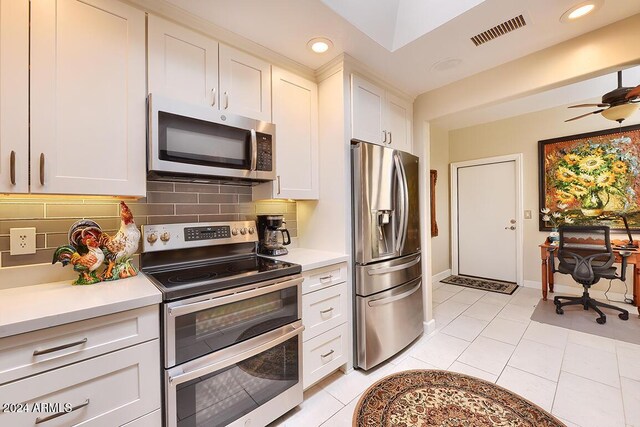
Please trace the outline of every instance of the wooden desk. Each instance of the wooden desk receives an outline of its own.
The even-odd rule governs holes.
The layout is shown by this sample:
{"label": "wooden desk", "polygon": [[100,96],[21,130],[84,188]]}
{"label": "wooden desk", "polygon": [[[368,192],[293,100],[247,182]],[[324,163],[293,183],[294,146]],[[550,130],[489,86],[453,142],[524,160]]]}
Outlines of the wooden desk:
{"label": "wooden desk", "polygon": [[[542,285],[542,292],[543,300],[546,301],[548,292],[554,293],[554,279],[552,271],[552,266],[550,260],[550,254],[557,250],[557,246],[550,245],[548,239],[543,244],[539,245],[542,263],[541,267]],[[633,305],[637,307],[639,315],[640,313],[640,249],[630,250],[626,249],[632,254],[627,257],[627,265],[633,265]],[[614,249],[615,262],[620,264],[621,260],[619,253],[622,249]],[[627,240],[614,240],[611,244],[620,245],[627,244]],[[633,242],[638,244],[638,240]]]}

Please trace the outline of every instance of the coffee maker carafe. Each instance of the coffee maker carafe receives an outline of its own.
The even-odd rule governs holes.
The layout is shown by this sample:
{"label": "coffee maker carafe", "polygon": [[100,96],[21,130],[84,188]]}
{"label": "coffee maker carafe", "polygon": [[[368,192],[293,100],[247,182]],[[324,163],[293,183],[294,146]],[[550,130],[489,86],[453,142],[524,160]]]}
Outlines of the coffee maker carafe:
{"label": "coffee maker carafe", "polygon": [[[288,250],[283,246],[291,244],[290,233],[284,226],[285,221],[283,215],[257,215],[257,221],[258,235],[259,239],[258,252],[260,254],[274,256],[284,255],[288,253]],[[278,238],[279,233],[282,237],[282,243]]]}

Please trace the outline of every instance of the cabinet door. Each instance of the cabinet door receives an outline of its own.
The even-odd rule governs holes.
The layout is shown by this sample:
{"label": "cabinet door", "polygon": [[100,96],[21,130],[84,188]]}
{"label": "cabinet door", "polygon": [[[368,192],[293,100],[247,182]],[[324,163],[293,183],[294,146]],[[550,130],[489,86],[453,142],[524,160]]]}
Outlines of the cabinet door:
{"label": "cabinet door", "polygon": [[318,96],[316,83],[312,82],[280,69],[274,68],[273,73],[273,121],[276,126],[276,167],[278,179],[275,183],[275,189],[273,197],[279,198],[302,199],[318,199],[319,195],[318,176]]}
{"label": "cabinet door", "polygon": [[29,191],[28,182],[28,95],[29,59],[29,0],[0,0],[0,192],[15,193],[25,193]]}
{"label": "cabinet door", "polygon": [[386,126],[388,133],[388,142],[391,147],[407,152],[412,152],[411,128],[412,122],[412,107],[410,103],[390,93],[387,93],[387,115]]}
{"label": "cabinet door", "polygon": [[355,75],[351,75],[351,85],[352,133],[352,138],[374,143],[383,144],[387,142],[385,136],[387,130],[383,127],[384,121],[384,115],[385,95],[384,90],[373,84]]}
{"label": "cabinet door", "polygon": [[148,75],[149,93],[158,93],[173,99],[197,105],[209,106],[217,108],[218,100],[217,88],[218,84],[218,43],[214,40],[181,26],[149,14],[148,21]]}
{"label": "cabinet door", "polygon": [[244,116],[264,121],[271,122],[271,67],[269,63],[225,45],[220,45],[219,50],[220,84],[220,109]]}
{"label": "cabinet door", "polygon": [[145,157],[146,153],[145,142],[146,93],[145,84],[145,15],[143,11],[114,0],[47,0],[31,2],[31,87],[30,96],[31,118],[31,192],[37,193],[121,195],[144,196],[146,186]]}

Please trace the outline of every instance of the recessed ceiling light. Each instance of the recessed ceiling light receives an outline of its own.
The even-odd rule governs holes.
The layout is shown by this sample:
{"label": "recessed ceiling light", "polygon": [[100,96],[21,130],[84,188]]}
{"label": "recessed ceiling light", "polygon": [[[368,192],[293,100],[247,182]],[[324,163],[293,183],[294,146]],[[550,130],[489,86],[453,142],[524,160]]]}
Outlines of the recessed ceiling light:
{"label": "recessed ceiling light", "polygon": [[332,41],[326,38],[322,37],[318,37],[310,40],[307,45],[313,52],[318,53],[323,53],[329,50],[333,45]]}
{"label": "recessed ceiling light", "polygon": [[439,61],[432,65],[431,69],[437,71],[444,71],[449,70],[456,67],[461,64],[462,60],[458,58],[448,58]]}
{"label": "recessed ceiling light", "polygon": [[600,8],[604,0],[591,0],[585,1],[575,5],[568,10],[561,16],[560,21],[564,23],[575,21],[577,19],[585,16],[595,11]]}

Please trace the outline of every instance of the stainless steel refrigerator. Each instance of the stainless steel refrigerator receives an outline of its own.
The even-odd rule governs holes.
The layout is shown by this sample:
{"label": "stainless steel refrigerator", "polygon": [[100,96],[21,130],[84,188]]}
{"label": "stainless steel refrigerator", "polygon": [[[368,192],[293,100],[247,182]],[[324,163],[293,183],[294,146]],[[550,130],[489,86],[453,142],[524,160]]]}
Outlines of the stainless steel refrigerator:
{"label": "stainless steel refrigerator", "polygon": [[400,351],[420,335],[423,330],[423,305],[421,271],[418,160],[416,156],[394,149],[352,139],[351,151],[352,169],[354,281],[355,292],[356,356],[356,365],[365,370],[372,368]]}

